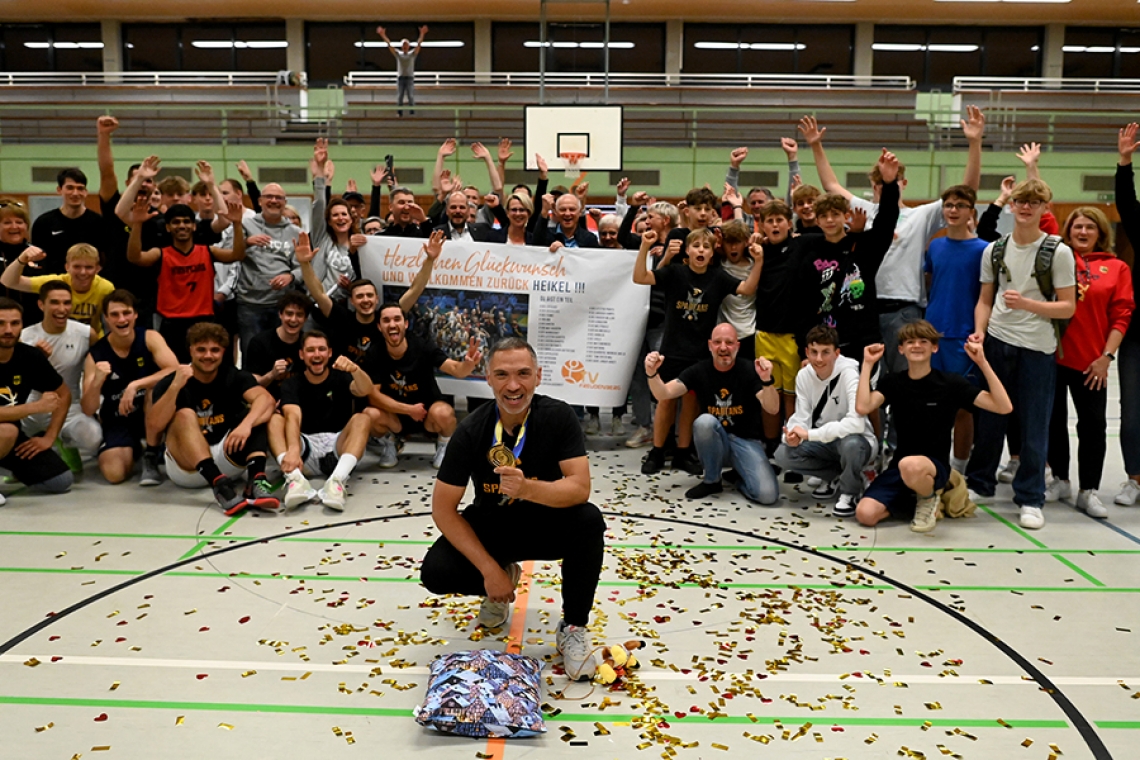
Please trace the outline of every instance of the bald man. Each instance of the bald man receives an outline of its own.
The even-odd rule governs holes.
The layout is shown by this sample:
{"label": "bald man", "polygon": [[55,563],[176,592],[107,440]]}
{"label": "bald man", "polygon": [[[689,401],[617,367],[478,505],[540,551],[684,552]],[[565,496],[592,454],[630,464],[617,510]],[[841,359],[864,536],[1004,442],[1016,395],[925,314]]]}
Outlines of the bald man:
{"label": "bald man", "polygon": [[235,290],[236,313],[242,354],[246,354],[250,341],[260,332],[276,327],[278,321],[276,304],[282,292],[301,280],[299,265],[294,254],[294,243],[302,230],[282,216],[288,199],[281,185],[270,183],[263,188],[260,198],[262,212],[243,220],[246,244],[246,256],[241,262]]}
{"label": "bald man", "polygon": [[699,415],[693,425],[694,446],[703,467],[703,481],[685,492],[688,499],[702,499],[722,491],[722,470],[725,466],[734,467],[737,491],[748,500],[767,506],[777,504],[779,497],[778,484],[765,452],[761,409],[773,415],[778,412],[780,402],[772,377],[772,363],[764,357],[757,357],[753,363],[738,358],[739,344],[735,329],[727,322],[714,327],[708,346],[711,357],[686,368],[673,380],[665,383],[658,374],[665,357],[653,351],[644,359],[651,392],[660,401],[682,397],[690,390],[696,393]]}

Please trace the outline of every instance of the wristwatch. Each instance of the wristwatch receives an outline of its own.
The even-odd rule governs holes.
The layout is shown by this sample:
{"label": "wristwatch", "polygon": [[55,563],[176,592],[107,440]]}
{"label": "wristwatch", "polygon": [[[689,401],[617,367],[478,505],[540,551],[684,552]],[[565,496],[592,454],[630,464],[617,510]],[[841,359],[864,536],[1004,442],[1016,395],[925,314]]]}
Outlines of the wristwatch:
{"label": "wristwatch", "polygon": [[1102,355],[1108,358],[1111,362],[1116,360],[1116,356],[1112,353],[1106,350]]}

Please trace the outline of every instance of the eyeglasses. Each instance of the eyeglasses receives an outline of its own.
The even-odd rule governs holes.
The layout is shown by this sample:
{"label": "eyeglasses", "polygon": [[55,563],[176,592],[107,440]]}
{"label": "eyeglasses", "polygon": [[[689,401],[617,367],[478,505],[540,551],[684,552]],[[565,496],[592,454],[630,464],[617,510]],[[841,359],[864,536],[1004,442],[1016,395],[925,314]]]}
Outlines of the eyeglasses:
{"label": "eyeglasses", "polygon": [[1012,199],[1012,205],[1026,207],[1033,209],[1039,208],[1043,203],[1043,201],[1038,199]]}
{"label": "eyeglasses", "polygon": [[970,204],[964,203],[944,203],[943,206],[944,209],[950,211],[961,211],[968,210],[973,208]]}
{"label": "eyeglasses", "polygon": [[263,199],[274,200],[279,200],[284,201],[287,197],[283,195],[271,194],[267,194],[263,193],[260,197]]}

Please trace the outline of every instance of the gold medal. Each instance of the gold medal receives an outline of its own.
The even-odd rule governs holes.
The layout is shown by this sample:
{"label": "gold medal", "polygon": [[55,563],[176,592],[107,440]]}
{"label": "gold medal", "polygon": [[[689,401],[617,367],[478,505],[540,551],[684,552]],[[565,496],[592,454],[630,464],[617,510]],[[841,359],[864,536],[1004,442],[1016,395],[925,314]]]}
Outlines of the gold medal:
{"label": "gold medal", "polygon": [[493,467],[515,467],[518,461],[516,457],[506,445],[500,443],[492,447],[488,452],[487,456],[489,461]]}

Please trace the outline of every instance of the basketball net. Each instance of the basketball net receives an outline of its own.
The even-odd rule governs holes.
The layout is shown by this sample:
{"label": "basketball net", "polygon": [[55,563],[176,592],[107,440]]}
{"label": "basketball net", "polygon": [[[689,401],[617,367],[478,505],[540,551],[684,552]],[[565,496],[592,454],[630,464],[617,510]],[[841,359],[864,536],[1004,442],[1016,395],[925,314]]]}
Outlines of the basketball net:
{"label": "basketball net", "polygon": [[564,160],[564,170],[565,176],[570,182],[578,179],[581,173],[579,164],[586,154],[578,152],[564,152],[559,155]]}

